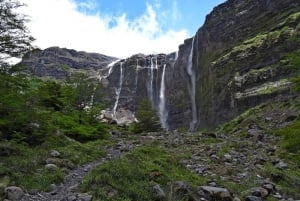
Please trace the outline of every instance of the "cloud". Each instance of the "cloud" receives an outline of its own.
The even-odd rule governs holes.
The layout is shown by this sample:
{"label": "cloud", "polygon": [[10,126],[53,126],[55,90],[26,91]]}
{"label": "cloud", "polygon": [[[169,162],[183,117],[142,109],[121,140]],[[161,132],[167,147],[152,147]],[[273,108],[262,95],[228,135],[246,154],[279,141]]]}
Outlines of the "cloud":
{"label": "cloud", "polygon": [[21,0],[29,6],[23,8],[22,12],[30,16],[31,20],[27,25],[33,36],[37,39],[35,45],[43,49],[52,46],[57,46],[92,52],[96,52],[121,58],[125,58],[137,53],[151,54],[154,53],[169,53],[177,50],[178,47],[188,35],[187,30],[164,30],[162,26],[163,22],[160,21],[157,10],[155,10],[155,5],[147,3],[145,12],[137,18],[131,21],[127,18],[125,13],[116,16],[108,15],[98,12],[91,14],[87,12],[82,12],[82,9],[94,9],[95,5],[93,0],[86,1],[85,3],[77,4],[72,0]]}

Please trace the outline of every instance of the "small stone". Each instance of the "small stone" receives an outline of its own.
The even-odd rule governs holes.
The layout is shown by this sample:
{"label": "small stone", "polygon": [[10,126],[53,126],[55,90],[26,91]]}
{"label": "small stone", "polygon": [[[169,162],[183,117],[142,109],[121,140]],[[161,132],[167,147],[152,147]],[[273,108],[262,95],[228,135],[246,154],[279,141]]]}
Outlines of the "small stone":
{"label": "small stone", "polygon": [[58,169],[58,167],[54,164],[46,164],[45,167],[48,171],[54,171]]}
{"label": "small stone", "polygon": [[262,186],[263,188],[267,190],[269,194],[276,190],[276,188],[275,184],[271,183],[264,183]]}
{"label": "small stone", "polygon": [[25,194],[23,190],[19,187],[14,186],[10,186],[10,187],[5,188],[5,193],[7,198],[11,201],[20,201]]}
{"label": "small stone", "polygon": [[86,194],[88,193],[84,193],[82,194],[78,194],[77,196],[77,200],[80,201],[91,201],[92,199],[92,195]]}
{"label": "small stone", "polygon": [[269,192],[264,188],[260,187],[256,188],[251,188],[250,191],[253,196],[261,197],[265,197],[268,196]]}
{"label": "small stone", "polygon": [[31,189],[31,191],[30,189],[28,193],[31,195],[35,195],[38,194],[38,190],[36,189]]}
{"label": "small stone", "polygon": [[225,161],[230,162],[232,160],[232,156],[231,155],[227,153],[227,154],[224,155],[224,157]]}
{"label": "small stone", "polygon": [[216,200],[231,201],[232,199],[230,192],[227,189],[223,188],[207,186],[201,186],[200,185],[198,194],[205,197],[210,200]]}
{"label": "small stone", "polygon": [[160,186],[160,184],[159,186],[158,184],[154,186],[153,189],[155,194],[157,198],[162,199],[163,199],[167,196],[166,195],[164,191]]}
{"label": "small stone", "polygon": [[209,186],[216,187],[217,185],[215,181],[210,181],[206,184]]}
{"label": "small stone", "polygon": [[279,161],[275,166],[276,168],[284,170],[282,169],[288,169],[288,164],[282,161]]}
{"label": "small stone", "polygon": [[278,199],[282,199],[282,196],[281,195],[277,193],[278,194],[273,195],[274,198]]}
{"label": "small stone", "polygon": [[50,152],[50,156],[53,157],[59,157],[61,155],[60,152],[59,152],[56,150],[51,150]]}
{"label": "small stone", "polygon": [[77,199],[75,195],[70,195],[72,196],[68,196],[67,201],[76,201]]}
{"label": "small stone", "polygon": [[255,196],[249,196],[247,197],[246,197],[245,201],[261,201],[263,200],[259,197]]}
{"label": "small stone", "polygon": [[234,197],[233,201],[241,201],[240,198],[236,197]]}

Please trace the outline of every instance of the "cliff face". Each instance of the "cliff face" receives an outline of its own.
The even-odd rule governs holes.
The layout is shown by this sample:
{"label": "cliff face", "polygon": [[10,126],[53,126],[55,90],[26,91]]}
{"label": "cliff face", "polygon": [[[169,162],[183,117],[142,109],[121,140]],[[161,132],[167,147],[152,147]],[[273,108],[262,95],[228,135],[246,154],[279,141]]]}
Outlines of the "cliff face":
{"label": "cliff face", "polygon": [[245,110],[273,98],[291,93],[290,89],[292,85],[291,78],[299,76],[300,38],[300,2],[296,0],[248,0],[229,0],[214,9],[207,17],[203,26],[199,29],[194,37],[186,40],[179,48],[178,52],[167,55],[163,54],[155,55],[146,55],[138,54],[126,59],[120,60],[102,55],[77,52],[65,49],[53,48],[38,52],[33,52],[23,59],[22,64],[29,67],[30,72],[40,76],[47,75],[62,78],[72,70],[80,69],[91,70],[101,83],[105,85],[111,101],[110,109],[114,112],[121,108],[128,109],[135,113],[142,99],[147,97],[157,110],[164,128],[175,129],[184,127],[192,130],[196,130],[201,127],[210,128],[233,118]]}
{"label": "cliff face", "polygon": [[225,3],[215,8],[207,17],[204,26],[197,31],[195,44],[197,48],[194,52],[194,62],[197,67],[197,101],[199,110],[200,124],[203,127],[211,127],[228,120],[250,107],[257,105],[280,94],[288,93],[290,85],[289,78],[295,76],[299,76],[299,65],[292,61],[299,57],[300,37],[300,2],[296,0],[288,0],[284,1],[276,0],[253,0],[249,1],[237,0],[230,0]]}
{"label": "cliff face", "polygon": [[64,78],[70,75],[74,72],[78,72],[83,70],[93,75],[96,71],[106,66],[116,58],[100,54],[94,53],[78,52],[74,50],[64,48],[53,47],[43,50],[36,50],[31,52],[24,56],[21,62],[21,65],[26,67],[25,70],[26,73],[36,75],[40,77],[44,77],[48,76],[60,79]]}

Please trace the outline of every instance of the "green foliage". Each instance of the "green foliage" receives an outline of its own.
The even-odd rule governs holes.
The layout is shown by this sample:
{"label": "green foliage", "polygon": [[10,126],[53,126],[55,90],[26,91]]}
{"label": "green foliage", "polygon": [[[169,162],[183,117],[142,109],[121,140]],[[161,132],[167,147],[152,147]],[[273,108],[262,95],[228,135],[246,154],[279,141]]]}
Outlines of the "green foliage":
{"label": "green foliage", "polygon": [[[202,178],[191,172],[187,169],[181,166],[179,162],[182,157],[180,154],[174,154],[166,152],[165,150],[159,147],[147,147],[142,147],[134,150],[122,158],[102,165],[93,170],[85,179],[81,189],[84,191],[92,191],[96,199],[109,201],[116,200],[155,200],[154,195],[152,191],[152,187],[157,184],[167,189],[167,186],[173,181],[185,181],[192,185],[199,185],[204,182]],[[114,190],[118,193],[111,197],[107,194]]]}
{"label": "green foliage", "polygon": [[25,25],[25,23],[27,20],[24,15],[17,13],[16,9],[21,7],[24,5],[17,1],[5,0],[0,0],[0,29],[1,27],[0,36],[0,66],[1,68],[5,67],[6,59],[13,57],[20,57],[33,48],[31,44],[35,39],[29,35],[27,28]]}
{"label": "green foliage", "polygon": [[154,132],[162,130],[156,111],[151,107],[151,103],[146,98],[142,100],[139,106],[138,110],[136,114],[136,118],[137,118],[139,122],[135,124],[135,126],[134,130],[136,133],[149,132]]}
{"label": "green foliage", "polygon": [[290,79],[293,84],[292,88],[293,90],[294,91],[299,92],[300,90],[300,77],[295,77]]}
{"label": "green foliage", "polygon": [[106,126],[97,121],[97,117],[100,113],[102,104],[101,100],[102,88],[97,86],[93,83],[91,83],[86,80],[76,80],[80,83],[61,84],[55,81],[48,81],[44,82],[37,79],[27,79],[21,76],[12,76],[2,73],[0,76],[1,81],[0,86],[0,93],[2,97],[0,101],[0,136],[2,139],[13,140],[20,142],[25,142],[32,145],[36,145],[40,144],[50,135],[58,129],[62,130],[66,135],[82,142],[104,138],[107,136]]}
{"label": "green foliage", "polygon": [[300,118],[297,119],[297,120],[290,125],[277,131],[276,130],[276,134],[282,136],[283,138],[282,142],[281,143],[281,147],[285,149],[288,153],[283,153],[282,155],[286,158],[292,159],[293,161],[299,165],[300,165]]}

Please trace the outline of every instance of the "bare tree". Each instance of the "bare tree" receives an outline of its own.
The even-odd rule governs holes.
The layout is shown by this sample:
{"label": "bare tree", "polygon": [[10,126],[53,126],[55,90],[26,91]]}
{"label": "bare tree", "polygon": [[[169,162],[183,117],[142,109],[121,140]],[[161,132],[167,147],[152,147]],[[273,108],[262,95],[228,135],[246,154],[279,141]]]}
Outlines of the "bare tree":
{"label": "bare tree", "polygon": [[27,52],[33,49],[33,47],[31,44],[35,39],[30,35],[28,30],[25,24],[28,20],[26,16],[17,12],[17,9],[25,5],[16,0],[0,0],[0,66],[6,64],[6,60],[10,58],[15,57],[19,58],[23,56]]}

